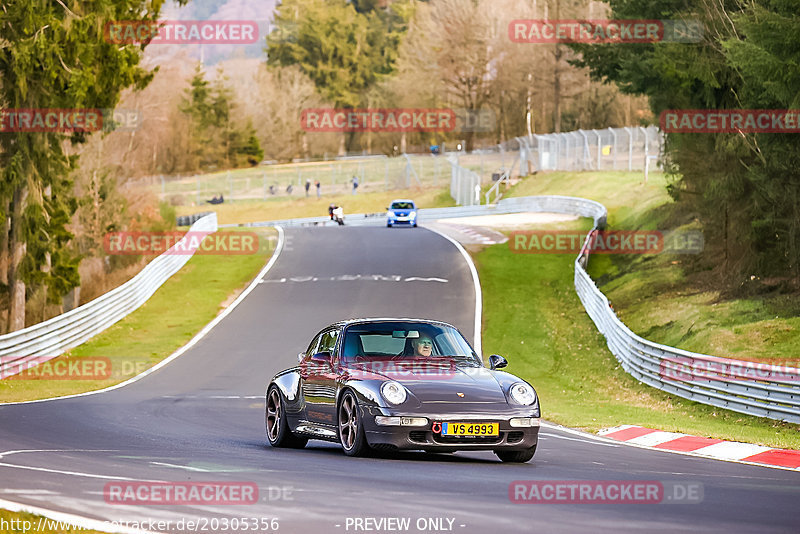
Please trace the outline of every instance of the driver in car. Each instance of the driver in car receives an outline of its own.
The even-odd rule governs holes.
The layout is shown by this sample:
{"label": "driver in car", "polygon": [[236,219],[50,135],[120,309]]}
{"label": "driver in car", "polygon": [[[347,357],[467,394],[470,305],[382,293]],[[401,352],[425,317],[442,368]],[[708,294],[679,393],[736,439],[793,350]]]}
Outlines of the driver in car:
{"label": "driver in car", "polygon": [[433,345],[432,339],[426,336],[422,336],[412,341],[412,346],[414,350],[414,356],[429,357],[432,355]]}
{"label": "driver in car", "polygon": [[431,338],[424,334],[417,338],[407,338],[404,350],[399,356],[416,358],[419,357],[424,357],[426,358],[431,356],[433,352],[433,342]]}

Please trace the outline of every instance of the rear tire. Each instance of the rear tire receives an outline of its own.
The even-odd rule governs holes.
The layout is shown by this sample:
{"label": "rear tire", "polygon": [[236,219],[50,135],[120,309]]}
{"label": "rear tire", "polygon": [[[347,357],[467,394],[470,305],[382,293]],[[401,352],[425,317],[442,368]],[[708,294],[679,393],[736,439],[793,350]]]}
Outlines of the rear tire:
{"label": "rear tire", "polygon": [[369,446],[366,439],[363,425],[359,411],[358,403],[355,396],[352,391],[347,390],[343,394],[337,412],[338,416],[337,421],[339,440],[345,455],[354,457],[361,456],[365,456],[369,450]]}
{"label": "rear tire", "polygon": [[303,448],[307,444],[308,438],[298,436],[292,433],[289,428],[285,410],[285,399],[279,388],[273,384],[268,389],[266,400],[265,423],[267,438],[271,446],[282,448]]}
{"label": "rear tire", "polygon": [[536,446],[523,450],[495,450],[494,452],[503,463],[524,463],[530,461],[533,457],[536,450]]}

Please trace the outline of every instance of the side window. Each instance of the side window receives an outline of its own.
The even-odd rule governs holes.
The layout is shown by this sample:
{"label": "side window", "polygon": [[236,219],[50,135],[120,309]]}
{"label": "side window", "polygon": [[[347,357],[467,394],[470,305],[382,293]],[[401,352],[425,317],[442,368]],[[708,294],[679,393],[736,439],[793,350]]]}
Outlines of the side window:
{"label": "side window", "polygon": [[333,353],[336,346],[336,344],[339,334],[339,330],[334,330],[325,331],[321,337],[320,343],[316,351],[317,352],[328,352]]}
{"label": "side window", "polygon": [[320,340],[324,334],[319,334],[321,335],[316,336],[310,344],[305,354],[304,360],[309,360],[313,354],[317,353],[316,347],[319,345]]}

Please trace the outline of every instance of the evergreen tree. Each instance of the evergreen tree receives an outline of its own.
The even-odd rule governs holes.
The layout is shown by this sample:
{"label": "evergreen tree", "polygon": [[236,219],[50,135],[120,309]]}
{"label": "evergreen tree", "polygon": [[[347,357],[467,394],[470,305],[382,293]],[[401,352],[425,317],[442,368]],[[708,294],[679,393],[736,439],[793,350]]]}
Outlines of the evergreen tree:
{"label": "evergreen tree", "polygon": [[[576,65],[589,67],[594,78],[616,83],[624,93],[648,95],[655,116],[667,109],[797,109],[800,101],[800,23],[795,2],[781,0],[727,0],[691,4],[678,0],[609,0],[613,18],[700,20],[704,29],[700,43],[663,42],[650,44],[600,45],[571,45],[583,55]],[[707,248],[706,260],[731,275],[725,279],[729,286],[736,287],[749,275],[791,275],[800,283],[800,155],[795,134],[761,133],[668,133],[665,156],[670,177],[669,192],[679,202],[696,211],[705,227]]]}
{"label": "evergreen tree", "polygon": [[263,159],[263,152],[251,123],[244,129],[239,129],[233,124],[231,113],[234,108],[233,93],[221,71],[217,73],[217,79],[212,83],[208,82],[200,65],[198,65],[182,103],[180,109],[190,116],[192,125],[192,152],[195,156],[196,168],[202,167],[219,166],[235,167],[245,164],[254,165]]}
{"label": "evergreen tree", "polygon": [[[144,45],[120,45],[105,41],[104,30],[107,22],[122,20],[156,20],[163,0],[92,0],[88,1],[6,0],[0,10],[0,109],[63,108],[67,109],[112,108],[117,104],[121,90],[131,86],[143,88],[154,75],[138,66]],[[77,157],[65,154],[63,142],[82,143],[87,139],[88,132],[1,132],[0,137],[0,213],[2,223],[0,260],[0,281],[5,285],[9,306],[7,331],[25,327],[26,284],[47,286],[49,296],[54,299],[79,283],[77,272],[78,259],[69,253],[67,246],[72,237],[66,228],[76,207],[69,174],[77,166]]]}

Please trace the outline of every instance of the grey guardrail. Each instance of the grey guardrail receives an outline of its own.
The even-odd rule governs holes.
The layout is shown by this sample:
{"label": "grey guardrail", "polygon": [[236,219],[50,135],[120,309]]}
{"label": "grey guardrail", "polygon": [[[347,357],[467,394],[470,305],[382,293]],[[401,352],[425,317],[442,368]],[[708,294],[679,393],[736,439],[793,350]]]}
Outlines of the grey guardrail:
{"label": "grey guardrail", "polygon": [[[617,316],[606,297],[597,287],[585,269],[590,255],[588,244],[592,233],[605,226],[606,208],[589,215],[595,219],[595,227],[589,234],[574,264],[574,282],[576,291],[586,311],[606,340],[608,347],[620,363],[624,370],[641,382],[674,395],[698,402],[750,415],[800,423],[800,369],[718,357],[691,352],[649,341],[633,333]],[[754,375],[754,379],[745,378]]]}
{"label": "grey guardrail", "polygon": [[[418,210],[418,222],[427,222],[441,219],[488,215],[517,213],[534,211],[569,214],[590,217],[599,209],[606,209],[600,204],[590,200],[573,197],[550,195],[552,196],[536,196],[505,198],[494,205],[484,205],[438,208],[424,208]],[[337,224],[326,216],[302,218],[220,225],[220,227],[256,227],[279,226],[287,227],[300,226],[329,226]],[[345,214],[345,224],[352,226],[378,226],[386,224],[386,212],[373,213]]]}
{"label": "grey guardrail", "polygon": [[[89,339],[120,320],[146,302],[155,291],[184,265],[191,257],[184,237],[170,249],[152,260],[132,279],[86,304],[36,325],[0,336],[0,378],[14,375],[28,368],[53,358]],[[212,213],[196,221],[189,230],[196,236],[198,232],[216,232],[218,227],[216,214]],[[179,253],[172,253],[173,249],[183,251]]]}
{"label": "grey guardrail", "polygon": [[180,227],[183,226],[191,226],[204,217],[215,212],[203,212],[199,213],[190,215],[185,215],[176,217],[176,225]]}
{"label": "grey guardrail", "polygon": [[[774,366],[689,352],[649,341],[637,335],[621,322],[611,307],[607,298],[597,287],[585,269],[589,259],[589,251],[586,244],[574,263],[574,283],[576,291],[586,311],[606,340],[609,348],[625,370],[641,382],[683,398],[750,415],[800,423],[800,369]],[[605,228],[608,210],[601,204],[584,198],[561,196],[506,197],[494,205],[423,209],[419,209],[419,222],[471,216],[528,212],[545,212],[577,215],[594,219],[593,231]],[[252,223],[245,226],[304,226],[318,224],[333,224],[328,217],[310,218]],[[346,225],[385,225],[385,213],[346,215]],[[755,374],[755,379],[744,378]]]}

